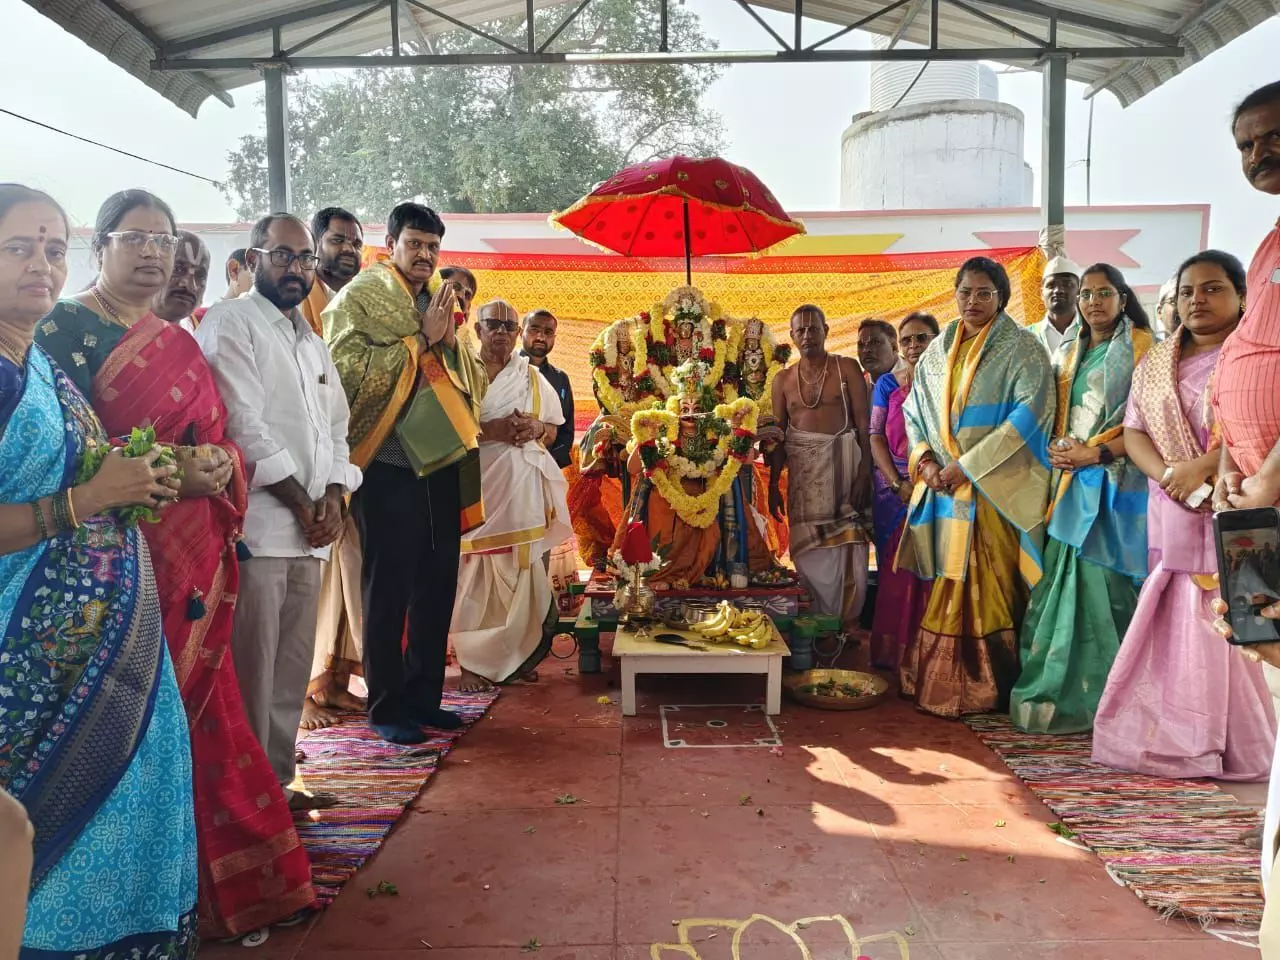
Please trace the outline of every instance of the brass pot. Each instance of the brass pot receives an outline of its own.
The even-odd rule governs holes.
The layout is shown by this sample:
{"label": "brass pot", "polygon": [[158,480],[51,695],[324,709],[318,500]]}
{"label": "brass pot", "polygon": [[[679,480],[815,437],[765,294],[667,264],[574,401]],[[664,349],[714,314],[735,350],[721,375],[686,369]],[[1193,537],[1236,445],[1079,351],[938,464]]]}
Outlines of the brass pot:
{"label": "brass pot", "polygon": [[615,597],[615,605],[620,616],[631,618],[652,618],[656,607],[656,594],[644,581],[626,583],[620,587]]}

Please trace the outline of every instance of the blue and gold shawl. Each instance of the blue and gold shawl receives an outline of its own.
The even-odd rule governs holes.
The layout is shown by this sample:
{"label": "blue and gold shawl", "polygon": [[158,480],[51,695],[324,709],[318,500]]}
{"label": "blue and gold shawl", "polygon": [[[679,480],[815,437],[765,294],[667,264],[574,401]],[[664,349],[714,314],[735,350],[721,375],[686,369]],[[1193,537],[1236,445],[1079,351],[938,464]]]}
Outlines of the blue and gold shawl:
{"label": "blue and gold shawl", "polygon": [[1020,534],[1019,570],[1032,586],[1039,580],[1050,474],[1046,442],[1054,421],[1055,399],[1051,364],[1038,339],[1002,311],[973,341],[961,365],[961,321],[952,321],[928,347],[917,365],[913,388],[903,407],[911,453],[909,464],[911,479],[918,482],[921,461],[927,452],[941,467],[957,460],[969,480],[952,494],[935,492],[917,482],[895,564],[925,579],[966,580],[977,495],[985,497]]}
{"label": "blue and gold shawl", "polygon": [[[119,782],[150,724],[164,656],[160,610],[146,549],[137,530],[102,516],[86,519],[79,528],[0,558],[0,784],[25,805],[36,830],[33,888],[67,850]],[[17,504],[48,496],[72,485],[87,439],[106,442],[102,427],[81,394],[38,346],[29,349],[21,397],[0,427],[0,503]]]}
{"label": "blue and gold shawl", "polygon": [[[1128,458],[1122,457],[1107,465],[1095,465],[1072,471],[1054,471],[1051,500],[1047,515],[1049,536],[1078,550],[1082,558],[1139,581],[1147,576],[1147,483],[1145,475]],[[1134,327],[1130,319],[1122,315],[1111,339],[1104,345],[1093,345],[1088,326],[1083,324],[1060,347],[1054,438],[1068,436],[1092,448],[1108,443],[1123,434],[1123,421],[1135,369],[1154,342],[1150,331]],[[1106,352],[1098,361],[1083,363],[1091,348]],[[1072,405],[1073,389],[1082,401]]]}

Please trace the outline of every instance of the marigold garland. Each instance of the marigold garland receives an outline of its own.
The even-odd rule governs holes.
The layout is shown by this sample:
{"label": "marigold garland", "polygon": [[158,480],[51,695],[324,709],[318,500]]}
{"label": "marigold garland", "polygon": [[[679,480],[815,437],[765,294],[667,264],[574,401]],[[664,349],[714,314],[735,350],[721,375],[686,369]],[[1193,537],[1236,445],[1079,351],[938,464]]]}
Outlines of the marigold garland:
{"label": "marigold garland", "polygon": [[[747,397],[715,406],[713,416],[727,427],[721,434],[712,453],[703,464],[695,465],[678,453],[678,443],[672,438],[678,436],[679,416],[669,409],[659,408],[639,411],[632,418],[633,448],[639,449],[646,476],[653,482],[655,488],[682,520],[696,528],[705,528],[718,518],[720,499],[731,487],[742,465],[751,459],[758,414],[757,403]],[[701,494],[691,495],[685,492],[678,478],[708,479],[707,487]],[[690,469],[697,470],[693,475],[684,472]],[[711,476],[717,468],[719,473]]]}
{"label": "marigold garland", "polygon": [[[656,393],[658,386],[647,363],[646,350],[646,333],[649,314],[641,314],[638,319],[643,322],[623,320],[611,324],[601,331],[589,350],[589,356],[594,368],[592,375],[598,397],[606,413],[631,413]],[[628,324],[631,328],[632,349],[632,380],[640,397],[636,402],[625,401],[616,387],[619,373],[618,338]]]}

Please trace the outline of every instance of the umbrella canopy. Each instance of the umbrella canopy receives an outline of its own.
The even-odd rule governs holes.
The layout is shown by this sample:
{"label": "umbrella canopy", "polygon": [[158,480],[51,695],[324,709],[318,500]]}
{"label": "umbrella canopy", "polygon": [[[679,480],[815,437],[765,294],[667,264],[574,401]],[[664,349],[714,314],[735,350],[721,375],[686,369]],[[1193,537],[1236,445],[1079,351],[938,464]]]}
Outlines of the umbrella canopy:
{"label": "umbrella canopy", "polygon": [[552,216],[551,223],[569,230],[589,242],[625,256],[646,257],[685,256],[687,275],[694,256],[760,253],[786,239],[805,232],[804,224],[788,215],[765,185],[749,170],[719,158],[696,159],[679,156],[625,168],[562,213]]}

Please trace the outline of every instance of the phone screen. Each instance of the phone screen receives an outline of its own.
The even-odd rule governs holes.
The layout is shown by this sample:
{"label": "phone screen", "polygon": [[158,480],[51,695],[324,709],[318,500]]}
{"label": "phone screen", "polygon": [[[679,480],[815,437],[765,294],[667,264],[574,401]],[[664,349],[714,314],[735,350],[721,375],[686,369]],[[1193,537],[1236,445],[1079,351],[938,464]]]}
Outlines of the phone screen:
{"label": "phone screen", "polygon": [[1274,508],[1218,514],[1215,521],[1222,598],[1228,606],[1228,619],[1232,627],[1234,644],[1248,644],[1280,640],[1280,621],[1260,616],[1264,608],[1280,600],[1280,516]]}

